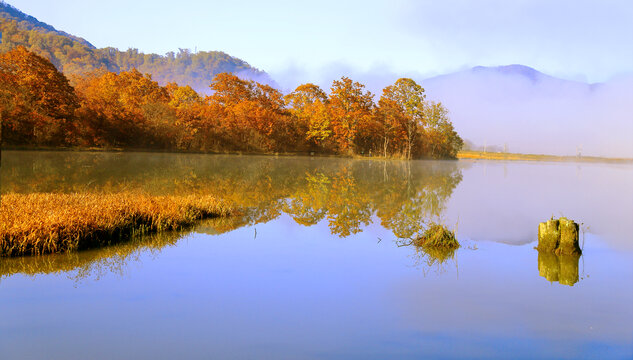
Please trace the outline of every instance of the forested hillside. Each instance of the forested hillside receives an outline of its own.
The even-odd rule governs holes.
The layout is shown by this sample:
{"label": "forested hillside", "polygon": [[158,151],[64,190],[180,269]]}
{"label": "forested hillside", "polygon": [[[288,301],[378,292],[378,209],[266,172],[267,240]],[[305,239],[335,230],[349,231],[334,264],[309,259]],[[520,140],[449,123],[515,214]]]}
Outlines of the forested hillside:
{"label": "forested hillside", "polygon": [[19,46],[23,46],[30,51],[46,58],[54,64],[56,68],[68,76],[101,70],[112,72],[128,71],[134,68],[143,73],[151,74],[153,79],[162,85],[173,82],[183,85],[188,85],[200,92],[208,92],[208,86],[216,74],[230,72],[261,81],[271,82],[266,73],[254,68],[244,61],[219,51],[204,51],[193,53],[186,49],[181,49],[177,52],[171,52],[164,55],[141,53],[136,48],[123,51],[111,47],[98,49],[84,39],[59,31],[52,26],[41,22],[6,3],[0,1],[0,53],[6,52]]}

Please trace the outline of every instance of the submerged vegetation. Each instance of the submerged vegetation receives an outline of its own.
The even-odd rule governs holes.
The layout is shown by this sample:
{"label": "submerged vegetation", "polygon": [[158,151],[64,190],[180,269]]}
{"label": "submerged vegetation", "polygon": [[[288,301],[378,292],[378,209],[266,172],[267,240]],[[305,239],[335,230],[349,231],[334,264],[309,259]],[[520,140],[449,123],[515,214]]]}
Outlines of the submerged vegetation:
{"label": "submerged vegetation", "polygon": [[133,68],[119,73],[100,70],[66,77],[49,60],[22,47],[16,47],[0,55],[0,118],[2,122],[2,143],[10,146],[144,149],[203,152],[289,153],[307,153],[374,156],[404,158],[454,158],[464,143],[454,129],[444,105],[426,100],[424,88],[412,80],[404,78],[385,88],[377,103],[363,85],[346,77],[333,81],[329,94],[313,84],[303,84],[286,96],[271,86],[251,80],[245,80],[232,73],[218,73],[210,84],[211,96],[203,96],[189,86],[181,86],[174,82],[162,85]]}
{"label": "submerged vegetation", "polygon": [[134,193],[99,194],[81,193],[66,194],[52,193],[16,194],[3,194],[0,206],[0,256],[9,256],[32,255],[63,252],[101,246],[127,239],[137,233],[144,233],[182,229],[193,224],[198,219],[229,215],[232,209],[225,203],[210,196],[152,196]]}

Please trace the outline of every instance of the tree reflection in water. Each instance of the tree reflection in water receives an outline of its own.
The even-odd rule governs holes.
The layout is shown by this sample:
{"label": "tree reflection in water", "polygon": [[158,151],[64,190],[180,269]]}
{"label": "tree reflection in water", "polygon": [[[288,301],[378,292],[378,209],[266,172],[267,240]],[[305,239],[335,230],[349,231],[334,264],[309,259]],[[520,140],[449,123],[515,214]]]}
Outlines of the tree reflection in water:
{"label": "tree reflection in water", "polygon": [[[260,156],[248,156],[118,153],[62,153],[6,152],[1,171],[1,192],[75,192],[80,191],[109,192],[136,190],[154,194],[211,194],[231,201],[241,209],[238,215],[202,224],[202,231],[215,234],[223,233],[245,226],[268,222],[285,213],[300,225],[310,226],[326,220],[332,235],[344,237],[361,232],[364,227],[374,222],[393,232],[395,238],[412,237],[428,220],[439,219],[451,194],[462,179],[461,168],[467,165],[453,161],[387,161],[296,157],[284,158]],[[155,252],[166,246],[174,245],[181,234],[173,233],[145,237],[128,243],[87,252],[31,258],[0,259],[0,277],[16,273],[36,274],[71,270],[77,278],[85,277],[98,278],[105,272],[123,272],[126,264],[143,252]],[[435,254],[433,261],[444,262],[455,254]]]}

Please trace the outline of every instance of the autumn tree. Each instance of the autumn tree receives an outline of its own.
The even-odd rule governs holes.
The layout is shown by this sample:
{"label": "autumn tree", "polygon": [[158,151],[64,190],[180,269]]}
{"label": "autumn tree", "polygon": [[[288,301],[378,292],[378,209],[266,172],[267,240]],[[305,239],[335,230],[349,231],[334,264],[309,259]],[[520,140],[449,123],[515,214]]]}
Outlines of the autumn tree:
{"label": "autumn tree", "polygon": [[151,79],[149,75],[144,75],[135,70],[117,74],[108,72],[91,74],[75,79],[76,88],[81,99],[81,107],[78,111],[78,116],[83,119],[82,124],[81,135],[94,145],[105,145],[135,147],[159,147],[168,148],[173,138],[172,130],[175,119],[175,114],[168,104],[170,100],[167,90]]}
{"label": "autumn tree", "polygon": [[392,85],[385,88],[379,102],[383,126],[383,147],[386,151],[388,145],[389,139],[398,138],[398,132],[402,131],[404,136],[405,146],[405,155],[407,159],[412,159],[413,148],[423,128],[425,121],[425,98],[424,89],[413,80],[408,78],[400,78]]}
{"label": "autumn tree", "polygon": [[13,108],[14,98],[18,89],[15,82],[14,72],[12,64],[5,63],[0,60],[0,165],[1,163],[2,135],[2,129],[4,126],[4,120]]}
{"label": "autumn tree", "polygon": [[305,139],[312,142],[316,146],[326,149],[330,147],[332,131],[330,118],[328,111],[328,98],[324,91],[318,86],[311,83],[307,83],[299,86],[291,93],[285,96],[285,100],[286,104],[289,108],[294,121],[298,126],[300,131],[305,135]]}
{"label": "autumn tree", "polygon": [[429,155],[434,158],[455,158],[458,151],[463,147],[463,141],[454,128],[448,116],[448,110],[439,102],[429,102],[425,109],[425,116],[428,125],[425,134],[427,140],[429,151]]}
{"label": "autumn tree", "polygon": [[339,151],[343,153],[349,153],[354,151],[354,143],[357,133],[357,126],[359,122],[368,117],[372,116],[373,102],[373,95],[368,91],[364,91],[364,85],[342,76],[341,80],[335,80],[332,85],[329,100],[329,110],[332,126],[332,134],[338,146]]}
{"label": "autumn tree", "polygon": [[249,80],[244,80],[233,74],[227,73],[221,73],[215,77],[211,87],[214,93],[207,98],[207,102],[219,119],[226,138],[233,149],[253,151],[288,151],[294,146],[293,142],[297,135],[291,127],[283,96],[279,91],[268,85]]}
{"label": "autumn tree", "polygon": [[1,106],[3,133],[3,140],[8,143],[19,144],[52,145],[62,145],[66,143],[68,134],[72,125],[74,111],[78,106],[78,101],[74,91],[67,78],[56,69],[50,61],[29,51],[20,46],[10,51],[0,55],[0,74],[3,83],[1,91],[2,102]]}
{"label": "autumn tree", "polygon": [[406,154],[405,147],[407,134],[405,125],[406,121],[405,119],[406,115],[397,100],[393,95],[393,86],[389,86],[383,89],[383,94],[379,100],[377,110],[375,116],[380,126],[381,148],[384,157],[396,154]]}
{"label": "autumn tree", "polygon": [[213,129],[207,128],[208,124],[203,119],[203,115],[205,111],[203,98],[192,88],[188,85],[184,86],[180,86],[175,83],[168,83],[165,87],[169,95],[169,106],[176,111],[176,117],[175,126],[177,130],[176,135],[175,146],[180,149],[189,150],[206,150],[210,147],[207,135],[211,133]]}

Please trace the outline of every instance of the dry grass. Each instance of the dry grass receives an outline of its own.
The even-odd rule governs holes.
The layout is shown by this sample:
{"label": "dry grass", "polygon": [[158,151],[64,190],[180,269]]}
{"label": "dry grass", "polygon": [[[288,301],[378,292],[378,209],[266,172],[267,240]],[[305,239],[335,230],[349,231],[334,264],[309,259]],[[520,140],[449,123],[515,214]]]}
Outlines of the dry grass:
{"label": "dry grass", "polygon": [[459,248],[460,244],[457,240],[455,233],[449,230],[441,224],[431,223],[424,231],[421,235],[414,239],[414,245],[422,248],[426,251],[433,249],[450,249],[454,250]]}
{"label": "dry grass", "polygon": [[550,155],[528,154],[506,153],[485,152],[477,151],[460,151],[457,155],[457,159],[475,159],[498,160],[536,161],[574,162],[598,162],[621,163],[629,163],[633,162],[633,159],[625,158],[607,158],[584,156],[580,157],[574,156],[560,156]]}
{"label": "dry grass", "polygon": [[98,194],[63,194],[53,193],[19,194],[2,195],[0,206],[0,257],[56,253],[102,246],[125,240],[136,233],[176,230],[192,225],[198,219],[229,215],[232,209],[225,203],[210,196],[152,196],[134,193]]}
{"label": "dry grass", "polygon": [[438,266],[438,271],[441,272],[443,265],[449,260],[454,259],[456,251],[461,246],[456,237],[455,231],[450,231],[443,225],[432,222],[428,222],[422,232],[418,233],[415,237],[404,239],[396,242],[397,246],[414,246],[416,253],[416,264],[420,265],[423,264],[430,268],[434,266]]}

